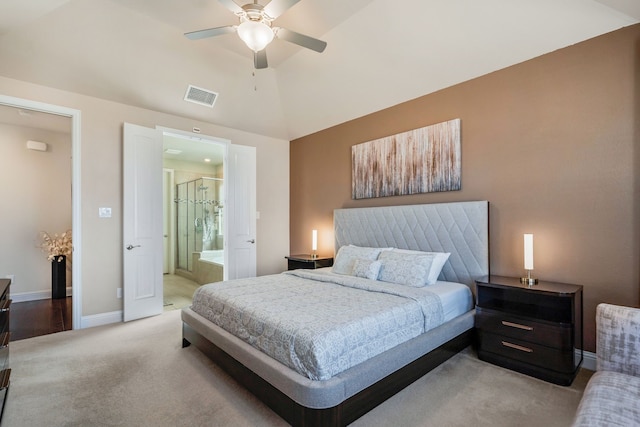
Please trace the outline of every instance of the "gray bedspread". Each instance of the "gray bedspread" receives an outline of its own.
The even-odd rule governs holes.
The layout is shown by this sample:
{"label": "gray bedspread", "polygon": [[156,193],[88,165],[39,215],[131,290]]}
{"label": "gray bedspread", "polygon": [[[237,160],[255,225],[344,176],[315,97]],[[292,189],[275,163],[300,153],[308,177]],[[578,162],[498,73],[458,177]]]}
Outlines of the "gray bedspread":
{"label": "gray bedspread", "polygon": [[280,274],[215,283],[200,287],[194,295],[192,310],[299,373],[313,380],[325,380],[351,367],[440,325],[444,317],[441,299],[426,287],[418,288],[334,274],[327,271],[297,270]]}

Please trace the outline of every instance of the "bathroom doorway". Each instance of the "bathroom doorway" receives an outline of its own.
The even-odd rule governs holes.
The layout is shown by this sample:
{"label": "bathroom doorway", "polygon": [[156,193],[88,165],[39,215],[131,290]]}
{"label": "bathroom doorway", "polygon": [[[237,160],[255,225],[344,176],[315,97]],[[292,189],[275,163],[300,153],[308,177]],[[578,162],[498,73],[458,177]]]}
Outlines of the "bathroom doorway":
{"label": "bathroom doorway", "polygon": [[164,299],[164,311],[179,309],[191,303],[193,293],[200,285],[223,280],[224,274],[224,233],[225,225],[224,216],[225,184],[224,158],[226,151],[226,142],[192,137],[165,132],[163,137],[164,209],[164,273],[163,277]]}

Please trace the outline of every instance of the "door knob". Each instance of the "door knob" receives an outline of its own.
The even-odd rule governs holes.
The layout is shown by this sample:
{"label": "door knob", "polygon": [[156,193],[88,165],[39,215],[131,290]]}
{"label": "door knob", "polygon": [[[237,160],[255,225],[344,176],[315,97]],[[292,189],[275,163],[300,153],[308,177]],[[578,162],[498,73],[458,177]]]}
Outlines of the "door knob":
{"label": "door knob", "polygon": [[254,244],[255,243],[255,239],[250,239],[252,240],[247,240],[248,243],[250,243]]}
{"label": "door knob", "polygon": [[134,246],[130,244],[126,247],[127,250],[131,250],[137,247],[141,247],[141,245],[136,245]]}

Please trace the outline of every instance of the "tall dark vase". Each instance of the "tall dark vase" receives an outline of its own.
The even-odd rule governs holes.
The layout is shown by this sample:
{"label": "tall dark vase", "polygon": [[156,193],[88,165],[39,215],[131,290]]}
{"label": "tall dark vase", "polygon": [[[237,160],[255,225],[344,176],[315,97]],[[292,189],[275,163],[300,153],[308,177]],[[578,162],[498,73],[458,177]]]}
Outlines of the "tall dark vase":
{"label": "tall dark vase", "polygon": [[58,255],[51,261],[52,267],[52,299],[66,298],[66,256],[62,255]]}

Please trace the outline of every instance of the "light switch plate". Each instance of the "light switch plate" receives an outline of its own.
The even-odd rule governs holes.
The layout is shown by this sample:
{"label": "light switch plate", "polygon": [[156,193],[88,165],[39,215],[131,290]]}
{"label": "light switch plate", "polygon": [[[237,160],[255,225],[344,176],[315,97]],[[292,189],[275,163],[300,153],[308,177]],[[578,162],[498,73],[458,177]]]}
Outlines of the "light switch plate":
{"label": "light switch plate", "polygon": [[107,207],[100,207],[99,210],[99,217],[102,218],[110,218],[111,216],[111,208]]}

